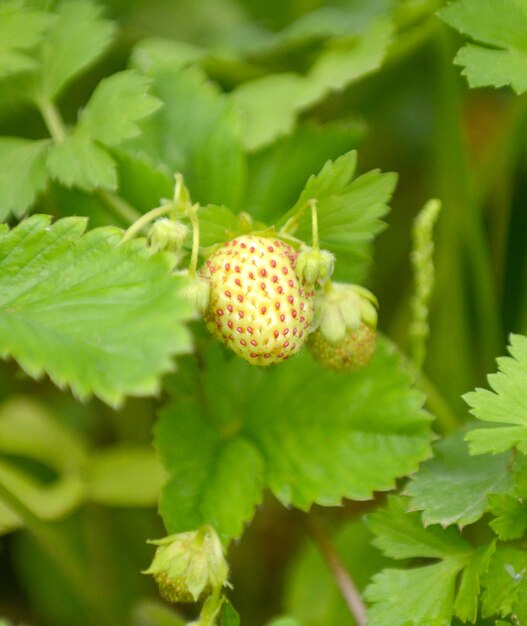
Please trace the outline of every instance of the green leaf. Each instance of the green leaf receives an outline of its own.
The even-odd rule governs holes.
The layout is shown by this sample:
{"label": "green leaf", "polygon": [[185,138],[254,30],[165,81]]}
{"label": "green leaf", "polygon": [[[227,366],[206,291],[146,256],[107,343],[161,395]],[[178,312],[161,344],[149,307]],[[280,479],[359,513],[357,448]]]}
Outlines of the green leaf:
{"label": "green leaf", "polygon": [[244,147],[250,151],[255,151],[264,147],[271,143],[279,137],[288,133],[293,129],[297,117],[300,112],[316,102],[322,96],[316,86],[301,75],[289,72],[290,73],[273,74],[247,81],[233,91],[231,96],[234,107],[239,111],[243,124]]}
{"label": "green leaf", "polygon": [[267,626],[301,626],[300,622],[295,619],[291,617],[285,616],[279,617],[274,619],[267,623]]}
{"label": "green leaf", "polygon": [[490,522],[490,526],[496,533],[501,540],[506,540],[515,539],[521,537],[527,528],[527,505],[525,501],[511,495],[505,494],[494,494],[489,496],[489,503],[491,512],[497,517]]}
{"label": "green leaf", "polygon": [[452,558],[437,563],[409,570],[387,569],[373,577],[372,584],[366,589],[365,598],[374,605],[368,609],[368,626],[406,626],[412,624],[416,626],[450,626],[452,618],[456,578],[463,564],[457,559]]}
{"label": "green leaf", "polygon": [[[488,376],[488,381],[492,391],[484,389],[478,389],[465,395],[464,398],[471,408],[471,413],[481,420],[493,423],[492,428],[478,429],[470,432],[467,436],[472,454],[479,454],[491,452],[495,454],[517,446],[520,451],[527,452],[527,337],[519,335],[511,335],[509,349],[511,357],[502,357],[497,360],[499,372]],[[507,424],[507,427],[494,427],[497,424]]]}
{"label": "green leaf", "polygon": [[272,223],[288,210],[295,202],[312,172],[319,171],[327,160],[334,159],[356,147],[361,139],[364,130],[360,123],[338,121],[319,126],[309,123],[299,125],[293,134],[267,148],[252,155],[249,161],[249,178],[245,209],[259,219]]}
{"label": "green leaf", "polygon": [[476,549],[472,557],[462,572],[454,606],[455,615],[464,622],[468,621],[474,623],[477,617],[478,601],[480,595],[481,585],[481,577],[487,572],[491,558],[495,550],[495,543],[490,544]]}
{"label": "green leaf", "polygon": [[336,265],[335,278],[359,282],[363,279],[368,263],[373,237],[384,229],[384,223],[380,220],[389,210],[387,204],[393,192],[396,182],[396,174],[384,173],[374,170],[354,179],[357,160],[357,153],[353,151],[340,157],[334,162],[328,161],[317,175],[311,176],[294,207],[282,217],[277,226],[282,228],[289,220],[298,225],[293,234],[304,241],[311,242],[311,218],[310,211],[306,209],[308,200],[317,200],[320,245],[336,254]]}
{"label": "green leaf", "polygon": [[110,147],[116,147],[125,140],[137,136],[140,132],[138,121],[156,111],[162,105],[159,100],[148,93],[149,79],[132,70],[115,73],[100,82],[80,116],[79,129],[92,139]]}
{"label": "green leaf", "polygon": [[319,366],[306,351],[280,368],[256,368],[235,357],[228,358],[224,349],[215,343],[202,355],[203,365],[200,371],[192,370],[188,376],[174,382],[187,392],[164,412],[156,434],[156,444],[171,478],[165,489],[160,509],[170,532],[185,531],[205,523],[213,524],[221,533],[231,537],[241,532],[243,522],[250,518],[265,483],[282,503],[306,510],[314,503],[337,506],[343,498],[369,499],[375,491],[392,489],[396,478],[414,471],[418,461],[429,454],[429,416],[421,411],[422,396],[411,389],[411,378],[402,367],[394,347],[381,340],[375,358],[368,368],[351,376],[336,374]]}
{"label": "green leaf", "polygon": [[30,376],[38,377],[45,373],[60,387],[68,385],[80,399],[94,394],[112,405],[120,404],[125,394],[140,395],[155,393],[159,388],[159,376],[172,368],[172,356],[189,349],[189,337],[181,322],[189,317],[189,307],[178,295],[184,282],[171,274],[172,262],[169,256],[151,254],[142,239],[118,246],[122,234],[115,228],[100,228],[85,234],[86,220],[73,217],[60,220],[51,225],[49,216],[33,216],[8,233],[0,234],[0,273],[2,280],[0,299],[0,355],[4,358],[12,356]]}
{"label": "green leaf", "polygon": [[246,179],[246,160],[241,141],[238,119],[227,98],[216,89],[197,68],[182,69],[161,63],[151,67],[150,74],[153,79],[152,92],[163,102],[163,106],[156,115],[145,121],[143,135],[123,146],[128,150],[146,153],[156,163],[160,162],[172,172],[179,171],[183,173],[193,199],[203,204],[224,204],[234,209],[239,208],[245,191]]}
{"label": "green leaf", "polygon": [[46,163],[49,174],[55,179],[67,187],[77,187],[85,191],[90,191],[101,188],[115,191],[118,185],[115,161],[105,150],[94,142],[87,136],[79,131],[75,131],[62,142],[53,144],[49,150]]}
{"label": "green leaf", "polygon": [[156,163],[145,154],[132,154],[119,149],[112,150],[112,156],[116,159],[119,184],[119,194],[142,214],[161,204],[161,198],[172,198],[174,190],[174,174],[161,164]]}
{"label": "green leaf", "polygon": [[[434,459],[426,461],[405,488],[405,494],[411,497],[411,509],[423,511],[422,518],[425,525],[436,524],[447,526],[454,523],[461,526],[475,522],[488,510],[487,494],[504,492],[512,490],[512,481],[509,469],[510,453],[504,453],[494,456],[469,456],[468,446],[464,439],[466,430],[456,433],[434,445]],[[452,489],[452,484],[456,484],[456,489]]]}
{"label": "green leaf", "polygon": [[88,67],[101,55],[113,39],[115,28],[113,23],[101,17],[101,9],[88,0],[63,0],[59,5],[56,12],[57,18],[47,34],[39,54],[41,67],[38,74],[36,93],[36,98],[54,99],[71,80]]}
{"label": "green leaf", "polygon": [[450,4],[438,13],[448,23],[463,33],[468,35],[484,45],[467,44],[460,51],[455,60],[456,64],[461,65],[471,87],[493,86],[498,88],[509,84],[518,95],[527,91],[527,7],[520,0],[463,0]]}
{"label": "green leaf", "polygon": [[392,34],[392,26],[389,21],[382,19],[373,22],[370,28],[360,37],[344,37],[331,42],[327,49],[316,61],[309,74],[309,80],[314,81],[324,93],[341,90],[356,80],[365,76],[378,69],[381,65]]}
{"label": "green leaf", "polygon": [[0,141],[0,221],[6,220],[12,213],[19,218],[31,207],[39,193],[45,188],[47,180],[45,166],[45,156],[48,145],[48,141],[34,141],[20,138],[2,137]]}
{"label": "green leaf", "polygon": [[148,74],[156,67],[163,65],[175,67],[184,67],[197,62],[204,58],[208,53],[207,49],[199,47],[191,43],[156,37],[148,37],[141,40],[135,47],[132,53],[131,63],[135,67]]}
{"label": "green leaf", "polygon": [[527,591],[527,551],[507,546],[499,546],[491,559],[487,573],[482,578],[483,591],[481,597],[483,617],[496,616],[505,617],[515,613],[522,598]]}
{"label": "green leaf", "polygon": [[22,6],[18,1],[4,1],[0,9],[0,79],[17,72],[33,69],[36,65],[36,61],[31,57],[31,51],[42,39],[45,31],[51,21],[51,17],[44,12]]}
{"label": "green leaf", "polygon": [[119,446],[92,453],[86,470],[87,494],[92,501],[108,506],[133,507],[149,507],[157,504],[161,489],[166,477],[162,467],[152,449],[144,447]]}
{"label": "green leaf", "polygon": [[240,620],[238,613],[227,598],[225,598],[221,607],[219,619],[219,626],[239,626]]}
{"label": "green leaf", "polygon": [[230,240],[238,230],[239,223],[238,218],[231,210],[223,206],[208,205],[208,206],[201,208],[198,214],[200,225],[200,243],[203,248],[221,242]]}
{"label": "green leaf", "polygon": [[436,527],[423,528],[419,513],[408,513],[407,509],[409,502],[407,498],[391,496],[388,500],[388,506],[367,516],[367,525],[376,536],[373,544],[389,557],[396,559],[401,559],[417,557],[440,558],[447,556],[457,556],[466,554],[470,547],[460,537],[455,529],[443,529]]}
{"label": "green leaf", "polygon": [[331,91],[340,90],[380,67],[391,35],[391,26],[386,20],[380,20],[373,23],[370,28],[359,36],[344,37],[331,43],[319,57],[306,76],[290,72],[278,74],[273,74],[247,81],[232,92],[231,98],[242,116],[244,144],[247,149],[253,151],[263,148],[279,137],[292,131],[300,112],[312,106],[327,96]]}
{"label": "green leaf", "polygon": [[160,504],[160,510],[169,534],[197,528],[205,522],[213,525],[220,534],[230,537],[239,536],[243,529],[243,523],[252,517],[255,506],[259,503],[264,483],[263,474],[263,460],[257,449],[250,440],[241,436],[229,438],[209,420],[203,407],[196,407],[194,400],[184,400],[174,404],[164,411],[156,428],[156,442],[162,461],[171,477],[164,487]]}
{"label": "green leaf", "polygon": [[423,528],[418,513],[406,513],[408,502],[406,498],[392,497],[388,499],[388,506],[368,516],[367,525],[377,536],[373,543],[387,555],[397,559],[412,558],[426,558],[441,559],[437,562],[406,570],[387,569],[375,576],[366,591],[365,598],[374,603],[368,612],[368,626],[406,626],[410,624],[417,626],[449,626],[454,615],[465,621],[475,622],[477,615],[477,605],[481,577],[486,571],[495,548],[494,543],[474,549],[454,528],[444,529],[436,527]]}

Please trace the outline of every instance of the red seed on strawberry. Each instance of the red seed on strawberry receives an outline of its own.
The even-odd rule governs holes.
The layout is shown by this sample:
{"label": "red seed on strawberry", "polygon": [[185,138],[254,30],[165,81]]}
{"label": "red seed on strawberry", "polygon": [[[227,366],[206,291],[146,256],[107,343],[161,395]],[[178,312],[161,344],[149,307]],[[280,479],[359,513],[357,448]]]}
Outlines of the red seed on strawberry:
{"label": "red seed on strawberry", "polygon": [[[257,365],[267,365],[285,360],[299,351],[307,337],[313,317],[313,291],[302,283],[295,272],[296,252],[291,246],[279,240],[250,235],[245,235],[228,242],[209,257],[200,271],[200,276],[210,281],[210,303],[205,313],[205,320],[211,333],[249,363]],[[290,332],[299,339],[292,345],[286,340]],[[236,322],[236,335],[235,337],[228,322]]]}

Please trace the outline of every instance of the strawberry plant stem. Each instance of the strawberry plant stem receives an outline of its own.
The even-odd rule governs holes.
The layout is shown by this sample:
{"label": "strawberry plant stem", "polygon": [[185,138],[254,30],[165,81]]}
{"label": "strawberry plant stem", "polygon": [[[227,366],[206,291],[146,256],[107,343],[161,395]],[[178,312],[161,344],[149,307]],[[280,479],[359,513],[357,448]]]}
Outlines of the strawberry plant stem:
{"label": "strawberry plant stem", "polygon": [[70,549],[65,538],[48,524],[39,519],[24,503],[0,481],[0,498],[24,523],[27,529],[34,537],[50,558],[54,561],[84,604],[88,610],[94,614],[94,622],[107,626],[111,626],[113,622],[111,612],[99,600],[99,596],[91,592],[92,587],[91,582],[85,574],[84,568],[80,565],[77,558]]}
{"label": "strawberry plant stem", "polygon": [[37,105],[44,120],[47,128],[53,140],[59,143],[64,141],[67,135],[65,126],[59,110],[51,100],[42,98],[37,100]]}
{"label": "strawberry plant stem", "polygon": [[354,618],[358,626],[366,626],[366,608],[358,590],[350,574],[344,565],[340,557],[336,551],[320,521],[312,510],[308,515],[304,516],[305,524],[308,533],[320,552],[347,606]]}
{"label": "strawberry plant stem", "polygon": [[309,203],[311,207],[312,225],[312,249],[318,252],[320,248],[319,238],[318,221],[317,203],[316,200],[311,200]]}
{"label": "strawberry plant stem", "polygon": [[155,208],[147,212],[134,222],[125,232],[119,244],[121,244],[131,239],[153,220],[174,210],[172,204]]}
{"label": "strawberry plant stem", "polygon": [[431,380],[422,372],[416,380],[416,385],[427,395],[426,404],[437,419],[438,427],[442,434],[446,435],[454,432],[459,429],[461,423],[451,408],[447,401],[438,390]]}
{"label": "strawberry plant stem", "polygon": [[199,248],[200,231],[199,228],[199,220],[197,214],[198,209],[198,205],[195,205],[189,209],[189,218],[191,222],[193,233],[193,240],[191,258],[189,268],[189,273],[190,277],[194,277],[197,271]]}
{"label": "strawberry plant stem", "polygon": [[141,214],[118,195],[109,191],[100,189],[97,193],[98,197],[112,210],[114,214],[127,224],[132,224],[138,220],[141,216]]}

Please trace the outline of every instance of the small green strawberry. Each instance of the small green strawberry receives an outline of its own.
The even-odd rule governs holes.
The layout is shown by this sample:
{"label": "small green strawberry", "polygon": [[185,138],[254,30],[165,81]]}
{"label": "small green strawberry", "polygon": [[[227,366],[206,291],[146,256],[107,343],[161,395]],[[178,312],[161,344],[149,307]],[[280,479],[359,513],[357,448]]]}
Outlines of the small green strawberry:
{"label": "small green strawberry", "polygon": [[269,238],[252,235],[244,235],[226,243],[209,257],[200,271],[200,276],[210,280],[210,302],[205,314],[207,326],[211,333],[242,358],[255,365],[268,365],[285,360],[297,353],[307,339],[313,316],[313,291],[298,278],[295,268],[297,253],[291,246],[276,238]]}
{"label": "small green strawberry", "polygon": [[308,346],[316,358],[323,366],[340,371],[355,371],[363,368],[374,354],[376,342],[377,302],[375,296],[364,288],[357,285],[330,282],[325,285],[324,292],[317,297],[314,330],[310,336]]}
{"label": "small green strawberry", "polygon": [[172,535],[159,540],[153,540],[148,542],[158,546],[153,561],[148,570],[142,573],[153,575],[158,585],[161,597],[172,603],[186,603],[197,602],[216,589],[228,584],[228,566],[224,556],[222,545],[215,530],[211,526],[205,525],[196,530]]}
{"label": "small green strawberry", "polygon": [[347,329],[343,338],[336,343],[332,343],[318,330],[311,335],[308,345],[310,349],[320,363],[327,368],[340,371],[356,371],[365,367],[375,352],[376,340],[376,330],[362,321],[356,329]]}

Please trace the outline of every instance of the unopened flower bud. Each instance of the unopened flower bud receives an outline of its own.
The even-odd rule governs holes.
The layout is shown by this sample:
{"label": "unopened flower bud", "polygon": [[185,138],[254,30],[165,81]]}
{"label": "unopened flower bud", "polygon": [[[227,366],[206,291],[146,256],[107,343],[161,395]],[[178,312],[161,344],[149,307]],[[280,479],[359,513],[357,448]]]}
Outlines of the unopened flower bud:
{"label": "unopened flower bud", "polygon": [[333,271],[334,263],[334,257],[330,252],[323,250],[316,250],[310,249],[300,252],[297,258],[295,267],[297,274],[309,284],[313,284],[319,281],[323,283],[330,277]]}
{"label": "unopened flower bud", "polygon": [[179,603],[196,602],[209,594],[227,584],[228,566],[223,553],[223,548],[216,532],[213,527],[206,525],[195,531],[181,533],[148,542],[158,546],[152,564],[144,573],[153,575],[158,585],[161,596],[171,603]]}
{"label": "unopened flower bud", "polygon": [[148,234],[150,245],[157,251],[165,251],[178,252],[182,247],[189,234],[189,228],[184,224],[180,222],[171,220],[167,218],[160,218],[153,223]]}

